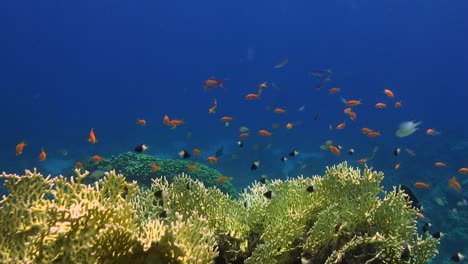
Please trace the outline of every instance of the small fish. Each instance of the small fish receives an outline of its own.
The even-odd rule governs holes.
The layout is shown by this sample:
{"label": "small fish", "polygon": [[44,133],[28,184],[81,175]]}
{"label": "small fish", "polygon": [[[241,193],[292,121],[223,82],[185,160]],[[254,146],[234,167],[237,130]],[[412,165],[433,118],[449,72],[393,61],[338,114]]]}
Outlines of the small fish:
{"label": "small fish", "polygon": [[317,84],[315,88],[318,90],[319,90],[324,87],[326,86],[326,85],[331,79],[330,77],[326,77],[322,79],[321,79],[318,84]]}
{"label": "small fish", "polygon": [[88,141],[92,143],[92,144],[96,144],[97,143],[97,139],[94,131],[94,128],[92,128],[89,134],[89,136]]}
{"label": "small fish", "polygon": [[394,103],[394,108],[400,108],[402,105],[402,101],[398,101]]}
{"label": "small fish", "polygon": [[275,65],[274,68],[276,68],[276,69],[284,67],[288,62],[288,58],[285,58],[285,59],[280,62],[280,63]]}
{"label": "small fish", "polygon": [[313,120],[318,120],[321,114],[320,112],[317,112],[314,116]]}
{"label": "small fish", "polygon": [[353,149],[349,149],[348,154],[350,155],[354,155],[355,154],[355,150]]}
{"label": "small fish", "polygon": [[399,170],[401,166],[400,162],[399,164],[398,162],[394,167],[395,170]]}
{"label": "small fish", "polygon": [[270,191],[272,190],[268,191],[263,194],[266,198],[271,199],[273,195],[272,191]]}
{"label": "small fish", "polygon": [[216,158],[218,157],[210,156],[206,159],[212,164],[213,164],[217,163],[218,159]]}
{"label": "small fish", "polygon": [[204,81],[203,85],[205,89],[209,89],[218,88],[216,87],[224,88],[224,80],[221,80],[213,78],[208,78],[208,79]]}
{"label": "small fish", "polygon": [[427,129],[426,134],[429,135],[434,136],[439,135],[442,133],[434,129],[430,128],[431,129]]}
{"label": "small fish", "polygon": [[[217,99],[214,99],[214,102],[212,107],[210,108],[209,108],[208,112],[209,114],[213,114],[217,112],[216,111],[218,104]],[[169,123],[169,122],[170,121],[166,122]]]}
{"label": "small fish", "polygon": [[401,257],[402,260],[407,261],[410,259],[411,255],[411,248],[409,244],[407,244],[404,248],[402,252],[400,257]]}
{"label": "small fish", "polygon": [[340,154],[340,149],[336,146],[331,145],[329,146],[328,147],[328,148],[334,155],[339,156]]}
{"label": "small fish", "polygon": [[293,127],[293,123],[287,123],[285,127],[287,129],[292,129]]}
{"label": "small fish", "polygon": [[194,148],[192,152],[193,152],[194,155],[200,155],[201,154],[201,150],[197,149],[199,148]]}
{"label": "small fish", "polygon": [[278,114],[282,114],[286,113],[286,110],[282,108],[275,108],[273,111]]}
{"label": "small fish", "polygon": [[336,126],[336,129],[341,130],[345,128],[346,124],[345,122],[341,123]]}
{"label": "small fish", "polygon": [[197,166],[196,168],[196,165],[190,165],[189,167],[188,165],[188,170],[192,171],[196,170]]}
{"label": "small fish", "polygon": [[243,126],[239,128],[239,132],[242,133],[244,133],[249,132],[249,128],[244,126]]}
{"label": "small fish", "polygon": [[332,88],[329,90],[329,94],[331,95],[339,92],[342,90],[339,88]]}
{"label": "small fish", "polygon": [[423,225],[422,229],[423,233],[426,233],[432,225],[430,224],[432,223],[427,222]]}
{"label": "small fish", "polygon": [[261,175],[261,177],[260,181],[262,184],[266,184],[268,180],[268,176],[266,175]]}
{"label": "small fish", "polygon": [[182,150],[178,152],[178,156],[181,158],[182,158],[186,159],[190,157],[190,153],[189,152],[185,150]]}
{"label": "small fish", "polygon": [[166,197],[165,192],[162,190],[157,190],[154,192],[154,196],[159,199],[161,199],[165,197]]}
{"label": "small fish", "polygon": [[262,92],[264,88],[268,87],[268,84],[266,80],[265,82],[264,82],[259,85],[258,85],[257,89],[257,93],[259,96]]}
{"label": "small fish", "polygon": [[169,115],[165,115],[163,118],[163,124],[168,125],[169,125],[170,120],[168,116]]}
{"label": "small fish", "polygon": [[452,256],[451,255],[451,260],[455,262],[460,262],[464,260],[465,258],[465,256],[458,252],[457,253]]}
{"label": "small fish", "polygon": [[260,164],[260,161],[256,161],[252,163],[250,169],[253,170],[257,170]]}
{"label": "small fish", "polygon": [[308,186],[306,190],[307,190],[307,192],[311,193],[317,190],[316,189],[313,185],[309,185],[311,186]]}
{"label": "small fish", "polygon": [[457,180],[455,176],[451,178],[448,182],[448,186],[449,188],[453,188],[457,191],[460,192],[461,190],[461,186],[459,182]]}
{"label": "small fish", "polygon": [[218,183],[221,183],[229,179],[229,177],[227,176],[220,176],[220,177],[216,179],[217,184]]}
{"label": "small fish", "polygon": [[145,152],[148,148],[148,146],[144,144],[141,144],[137,146],[134,149],[135,152],[141,153]]}
{"label": "small fish", "polygon": [[264,136],[272,136],[272,133],[266,130],[259,130],[258,133],[259,135]]}
{"label": "small fish", "polygon": [[381,136],[380,132],[376,131],[372,131],[366,134],[368,135],[366,136],[370,137],[374,137]]}
{"label": "small fish", "polygon": [[280,124],[278,123],[273,123],[272,126],[272,128],[276,129],[280,127]]}
{"label": "small fish", "polygon": [[468,174],[468,168],[461,168],[457,171],[461,174]]}
{"label": "small fish", "polygon": [[401,150],[400,148],[396,148],[393,152],[394,157],[395,156],[398,156],[400,154]]}
{"label": "small fish", "polygon": [[361,101],[362,100],[348,100],[346,103],[346,105],[352,107],[352,106],[356,106],[362,104]]}
{"label": "small fish", "polygon": [[305,105],[303,105],[297,110],[300,112],[304,111],[305,109]]}
{"label": "small fish", "polygon": [[41,152],[39,156],[39,160],[41,161],[45,161],[47,156],[46,152],[45,152],[44,148],[41,148]]}
{"label": "small fish", "polygon": [[237,140],[237,145],[242,148],[243,146],[243,142],[239,140],[238,142]]}
{"label": "small fish", "polygon": [[439,231],[440,232],[435,232],[430,235],[434,238],[440,239],[438,238],[440,238],[445,234],[443,233]]}
{"label": "small fish", "polygon": [[25,141],[20,142],[18,145],[17,143],[16,150],[16,156],[21,155],[23,153],[24,149],[25,146],[27,145]]}
{"label": "small fish", "polygon": [[376,103],[375,107],[380,109],[385,108],[388,106],[384,103],[380,102],[378,103]]}
{"label": "small fish", "polygon": [[430,185],[424,182],[417,182],[413,185],[416,187],[421,188],[429,188],[430,186]]}
{"label": "small fish", "polygon": [[146,126],[147,123],[145,119],[137,119],[137,122],[136,123],[141,126]]}
{"label": "small fish", "polygon": [[393,99],[395,97],[393,92],[392,91],[388,89],[384,89],[384,94],[386,94],[389,98]]}
{"label": "small fish", "polygon": [[247,94],[245,97],[246,100],[255,100],[260,98],[260,94]]}
{"label": "small fish", "polygon": [[93,162],[97,163],[102,161],[103,159],[101,156],[97,155],[96,155],[91,158]]}
{"label": "small fish", "polygon": [[160,218],[167,218],[168,216],[168,212],[164,210],[165,211],[162,211],[159,215]]}
{"label": "small fish", "polygon": [[415,156],[416,156],[415,152],[412,150],[408,148],[405,148],[405,151],[410,155],[414,157]]}
{"label": "small fish", "polygon": [[242,138],[250,137],[249,136],[250,134],[246,132],[245,133],[241,133],[239,137]]}
{"label": "small fish", "polygon": [[334,70],[329,69],[325,69],[323,70],[318,70],[310,72],[310,74],[318,77],[321,77],[325,75],[332,75],[334,71]]}
{"label": "small fish", "polygon": [[284,156],[279,159],[283,162],[286,162],[288,160],[287,157]]}
{"label": "small fish", "polygon": [[300,154],[299,153],[299,152],[295,150],[291,151],[288,155],[291,157],[294,157]]}
{"label": "small fish", "polygon": [[222,145],[222,147],[218,149],[215,153],[215,157],[218,158],[222,156],[223,156],[224,152],[223,151],[224,147]]}
{"label": "small fish", "polygon": [[75,166],[77,169],[81,169],[83,166],[82,162],[77,162],[76,161]]}
{"label": "small fish", "polygon": [[434,166],[439,167],[447,167],[446,163],[444,162],[436,162],[435,161]]}
{"label": "small fish", "polygon": [[152,164],[150,168],[152,172],[154,172],[158,170],[159,168],[160,167],[156,164]]}

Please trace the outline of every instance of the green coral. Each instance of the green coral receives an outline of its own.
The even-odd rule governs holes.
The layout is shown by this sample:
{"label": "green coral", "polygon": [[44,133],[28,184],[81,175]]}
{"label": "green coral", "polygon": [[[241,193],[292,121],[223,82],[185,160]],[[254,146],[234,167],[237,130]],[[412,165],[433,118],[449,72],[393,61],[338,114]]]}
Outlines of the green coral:
{"label": "green coral", "polygon": [[[201,163],[188,160],[161,159],[154,156],[143,154],[139,154],[131,152],[126,152],[102,161],[98,163],[93,162],[90,160],[84,163],[83,169],[90,171],[99,170],[106,171],[115,170],[119,173],[125,175],[128,180],[134,180],[138,181],[138,184],[149,187],[151,184],[151,179],[164,176],[171,180],[176,176],[185,173],[189,174],[192,178],[202,181],[206,186],[217,186],[222,192],[227,193],[233,196],[237,196],[237,192],[230,181],[225,181],[221,183],[217,183],[216,181],[219,177],[223,176],[220,172]],[[196,169],[192,172],[187,168],[192,165],[196,165]],[[158,167],[157,171],[152,171],[151,167],[155,163]]]}
{"label": "green coral", "polygon": [[236,199],[213,186],[208,187],[200,181],[183,174],[171,178],[161,177],[153,179],[149,188],[140,189],[134,182],[130,183],[121,175],[111,172],[94,185],[81,184],[88,174],[77,174],[78,178],[67,181],[64,177],[46,178],[35,172],[27,172],[25,176],[2,174],[10,193],[1,201],[0,220],[2,235],[0,242],[0,263],[20,262],[51,263],[125,263],[130,260],[136,263],[290,263],[301,260],[311,263],[409,263],[401,258],[401,253],[406,246],[410,248],[410,263],[426,263],[437,254],[439,240],[427,235],[419,236],[416,229],[416,209],[412,208],[407,195],[396,188],[385,193],[380,184],[384,175],[366,168],[362,171],[348,167],[346,163],[327,168],[324,177],[317,176],[310,178],[298,177],[293,179],[272,181],[266,184],[255,182]]}

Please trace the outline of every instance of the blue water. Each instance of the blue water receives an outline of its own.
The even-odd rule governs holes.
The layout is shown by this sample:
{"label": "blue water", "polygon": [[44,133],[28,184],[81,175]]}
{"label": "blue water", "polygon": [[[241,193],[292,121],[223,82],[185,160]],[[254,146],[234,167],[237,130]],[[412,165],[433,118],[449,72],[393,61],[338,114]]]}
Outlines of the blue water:
{"label": "blue water", "polygon": [[[368,164],[386,175],[384,185],[388,190],[393,185],[404,184],[412,187],[426,209],[423,213],[435,224],[435,228],[452,235],[442,238],[440,259],[445,259],[456,250],[467,253],[466,240],[456,235],[468,231],[468,207],[456,205],[466,197],[467,177],[456,172],[460,167],[468,167],[467,109],[468,88],[468,2],[462,0],[446,1],[380,1],[358,0],[305,1],[37,1],[8,0],[0,3],[0,86],[1,92],[0,171],[20,173],[35,166],[49,174],[96,154],[108,157],[132,150],[137,144],[145,143],[150,146],[149,154],[176,158],[178,150],[200,148],[205,158],[224,145],[224,154],[214,168],[233,178],[233,182],[239,190],[264,174],[272,178],[284,178],[288,176],[322,174],[326,166],[346,160],[358,167],[357,160],[368,156],[377,145],[379,149]],[[421,128],[408,138],[397,138],[394,133],[402,121],[422,120]],[[353,122],[342,112],[346,107],[339,98],[363,100],[355,109],[357,120]],[[331,81],[319,90],[315,88],[320,79],[309,73],[320,69],[334,69]],[[184,124],[172,130],[161,123],[164,114],[185,120]],[[319,148],[327,139],[343,147],[340,157]],[[203,89],[202,82],[211,77],[225,80],[225,88]],[[257,101],[246,101],[245,95],[256,92],[257,86],[266,80],[269,84]],[[236,146],[241,125],[252,130],[242,149]],[[462,186],[461,193],[448,188],[447,181],[454,176],[458,178]],[[381,132],[381,137],[369,138],[360,132],[363,126]],[[302,154],[284,164],[279,158],[295,149]],[[99,143],[93,146],[87,140],[90,128],[95,128]],[[15,147],[22,139],[28,143],[22,155],[15,157]],[[283,108],[288,111],[281,116],[267,109],[268,105]],[[216,114],[207,114],[215,98],[220,102]],[[412,186],[417,181],[427,182],[431,189],[417,189]],[[228,128],[218,119],[231,115],[234,119]],[[43,163],[37,159],[42,146],[49,156]],[[261,137],[257,133],[262,128],[274,133],[272,137]],[[255,172],[250,171],[250,163],[261,160],[261,167]],[[428,136],[425,132],[430,127],[442,132],[437,136]],[[387,98],[383,92],[386,87],[395,93],[395,100]],[[440,207],[433,200],[443,196],[449,203]],[[448,168],[435,168],[435,161],[446,161]],[[149,122],[144,128],[135,124],[138,117]],[[328,89],[340,86],[340,93],[329,96]],[[344,130],[328,129],[344,121],[346,126]],[[273,67],[286,58],[290,62],[280,69]],[[387,109],[375,109],[376,102],[388,103]],[[287,122],[298,122],[290,131],[283,127]],[[392,151],[399,146],[402,150],[401,156],[393,156]],[[402,100],[403,107],[394,110],[393,103]],[[353,157],[346,153],[351,147],[357,151]],[[408,155],[405,147],[415,152],[416,156]],[[402,164],[397,172],[393,168],[396,163]],[[272,123],[280,123],[280,128],[272,128]],[[281,86],[280,90],[273,88],[272,83]]]}

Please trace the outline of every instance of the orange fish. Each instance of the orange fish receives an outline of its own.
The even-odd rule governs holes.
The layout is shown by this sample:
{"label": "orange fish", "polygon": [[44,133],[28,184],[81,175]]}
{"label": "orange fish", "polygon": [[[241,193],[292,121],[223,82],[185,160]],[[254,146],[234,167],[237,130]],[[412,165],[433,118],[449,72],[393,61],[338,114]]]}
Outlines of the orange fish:
{"label": "orange fish", "polygon": [[351,111],[347,113],[350,118],[352,121],[356,120],[357,115],[356,112]]}
{"label": "orange fish", "polygon": [[444,162],[436,162],[433,164],[437,167],[447,167],[446,163]]}
{"label": "orange fish", "polygon": [[272,133],[266,130],[259,130],[258,133],[259,135],[266,136],[272,136]]}
{"label": "orange fish", "polygon": [[188,165],[188,170],[192,171],[196,170],[197,167],[194,165],[190,165],[189,167]]}
{"label": "orange fish", "polygon": [[218,107],[217,99],[214,99],[214,103],[212,107],[210,108],[209,109],[208,113],[211,114],[212,114],[216,113],[217,105]]}
{"label": "orange fish", "polygon": [[213,156],[210,156],[206,159],[212,164],[213,164],[217,163],[218,159],[217,158]]}
{"label": "orange fish", "polygon": [[341,123],[335,127],[337,128],[335,129],[340,129],[338,130],[344,129],[346,125],[344,121],[343,123]]}
{"label": "orange fish", "polygon": [[429,184],[422,182],[417,182],[413,185],[416,187],[421,188],[429,188]]}
{"label": "orange fish", "polygon": [[361,129],[361,132],[365,134],[367,134],[371,132],[372,132],[372,130],[368,128],[365,127]]}
{"label": "orange fish", "polygon": [[375,137],[380,136],[382,135],[378,132],[376,131],[372,131],[366,134],[368,135],[366,136],[371,137]]}
{"label": "orange fish", "polygon": [[165,115],[163,119],[163,124],[168,125],[169,125],[170,121],[169,117],[167,116],[169,115]]}
{"label": "orange fish", "polygon": [[216,182],[219,183],[223,182],[229,179],[229,177],[227,176],[222,176],[218,178],[217,177]]}
{"label": "orange fish", "polygon": [[287,111],[281,108],[277,108],[273,110],[275,111],[274,112],[278,114],[282,114],[286,112]]}
{"label": "orange fish", "polygon": [[97,155],[96,155],[92,157],[92,161],[98,163],[96,162],[101,162],[103,159],[101,156]]}
{"label": "orange fish", "polygon": [[455,176],[449,180],[448,183],[448,187],[451,187],[458,191],[458,192],[461,191],[461,186],[459,182],[457,180]]}
{"label": "orange fish", "polygon": [[220,80],[213,78],[207,78],[209,79],[205,80],[203,84],[204,88],[208,89],[212,89],[217,87],[224,88],[224,80]]}
{"label": "orange fish", "polygon": [[339,88],[331,88],[329,91],[330,96],[332,94],[334,94],[339,92],[342,90]]}
{"label": "orange fish", "polygon": [[46,151],[45,153],[44,148],[41,148],[41,152],[39,156],[39,160],[41,161],[45,161],[47,156]]}
{"label": "orange fish", "polygon": [[146,126],[147,123],[146,120],[142,119],[137,119],[137,122],[136,123],[141,126]]}
{"label": "orange fish", "polygon": [[172,119],[174,120],[170,120],[168,124],[171,128],[175,128],[180,125],[184,124],[184,121],[179,119]]}
{"label": "orange fish", "polygon": [[358,162],[357,160],[358,164],[363,164],[367,162],[367,159],[365,158],[361,158],[363,159],[359,159]]}
{"label": "orange fish", "polygon": [[151,171],[154,172],[158,170],[159,168],[160,167],[156,164],[152,164],[151,167]]}
{"label": "orange fish", "polygon": [[352,112],[352,108],[349,107],[349,108],[344,109],[344,113],[347,114],[349,114],[349,112]]}
{"label": "orange fish", "polygon": [[81,169],[83,166],[82,162],[76,162],[75,165],[76,168]]}
{"label": "orange fish", "polygon": [[440,132],[435,130],[435,129],[430,128],[430,130],[429,128],[426,132],[427,135],[436,136],[434,135],[438,135],[442,134]]}
{"label": "orange fish", "polygon": [[425,215],[423,213],[419,212],[418,211],[417,216],[419,219],[425,219]]}
{"label": "orange fish", "polygon": [[233,118],[228,116],[225,116],[220,119],[222,122],[230,122],[234,119]]}
{"label": "orange fish", "polygon": [[334,155],[339,156],[340,154],[340,149],[338,147],[331,145],[329,146],[328,147],[328,148]]}
{"label": "orange fish", "polygon": [[196,155],[202,154],[201,153],[201,152],[198,148],[194,148],[193,150],[193,154]]}
{"label": "orange fish", "polygon": [[88,141],[92,143],[92,144],[96,144],[97,143],[97,139],[94,132],[94,128],[92,128],[89,134],[89,136]]}
{"label": "orange fish", "polygon": [[458,171],[459,173],[464,174],[468,174],[468,168],[460,168]]}
{"label": "orange fish", "polygon": [[252,100],[259,99],[260,95],[258,94],[249,94],[245,96],[245,99],[248,100]]}
{"label": "orange fish", "polygon": [[17,143],[16,150],[16,156],[21,155],[23,152],[25,146],[27,145],[25,141],[20,142],[18,145]]}
{"label": "orange fish", "polygon": [[291,123],[287,123],[285,127],[288,129],[292,129],[293,128],[293,124]]}
{"label": "orange fish", "polygon": [[249,133],[241,133],[239,137],[242,138],[244,138],[249,137]]}
{"label": "orange fish", "polygon": [[361,104],[361,100],[350,100],[346,102],[347,107],[348,106],[352,106],[350,107],[355,106],[356,106]]}
{"label": "orange fish", "polygon": [[394,98],[394,94],[391,90],[387,89],[384,89],[384,93],[390,98],[393,99]]}
{"label": "orange fish", "polygon": [[387,105],[384,103],[379,102],[379,103],[376,104],[375,107],[381,109],[382,108],[386,108]]}
{"label": "orange fish", "polygon": [[397,101],[399,102],[395,102],[394,107],[395,108],[400,108],[402,105],[402,101]]}
{"label": "orange fish", "polygon": [[394,167],[395,170],[398,170],[400,167],[400,163],[397,163]]}

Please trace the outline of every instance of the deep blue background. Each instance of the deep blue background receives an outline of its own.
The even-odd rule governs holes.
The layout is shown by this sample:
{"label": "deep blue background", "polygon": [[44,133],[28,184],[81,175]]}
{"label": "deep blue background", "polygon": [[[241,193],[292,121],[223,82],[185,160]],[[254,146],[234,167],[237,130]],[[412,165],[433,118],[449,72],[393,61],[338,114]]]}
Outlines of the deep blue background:
{"label": "deep blue background", "polygon": [[[45,165],[36,160],[42,146],[48,151],[48,160],[63,159],[74,162],[98,153],[106,157],[130,150],[138,143],[150,144],[152,154],[175,156],[180,149],[198,147],[206,156],[225,145],[225,155],[216,168],[233,178],[238,187],[244,186],[261,174],[282,178],[280,157],[294,148],[309,156],[300,162],[308,165],[304,171],[295,168],[294,173],[323,173],[325,166],[347,159],[355,166],[357,159],[368,155],[376,145],[380,148],[375,159],[370,162],[376,169],[386,171],[386,185],[424,180],[444,187],[459,167],[468,167],[467,111],[468,85],[468,2],[463,0],[443,1],[402,0],[382,1],[358,0],[305,1],[37,1],[8,0],[0,2],[0,121],[0,171],[16,172]],[[336,157],[317,148],[327,139],[357,151],[356,157]],[[422,128],[410,137],[401,139],[394,136],[399,123],[408,120],[423,120]],[[344,114],[340,96],[349,99],[363,99],[363,105],[355,108],[359,118],[353,123]],[[320,91],[315,90],[318,79],[308,73],[320,69],[335,69],[330,85]],[[246,102],[244,95],[255,92],[257,85],[264,81],[275,82],[284,89],[266,88],[260,100]],[[238,150],[235,145],[240,125],[252,128],[252,137],[246,140],[246,149]],[[204,90],[202,81],[213,76],[225,80],[225,89]],[[162,125],[162,118],[166,113],[172,118],[183,118],[187,124],[172,130]],[[393,102],[381,92],[389,87],[403,103],[402,109],[392,109]],[[391,151],[398,146],[416,151],[417,156],[391,157]],[[303,121],[290,131],[270,128],[273,122],[285,122]],[[452,167],[441,176],[434,172],[433,163],[440,160],[448,162]],[[368,139],[359,130],[365,126],[381,131],[383,137]],[[253,177],[248,169],[252,161],[259,159],[266,165]],[[29,143],[22,156],[16,157],[13,149],[22,139]],[[285,116],[278,116],[265,109],[269,105],[279,106],[288,110]],[[86,142],[90,128],[95,128],[99,143],[94,146]],[[255,134],[258,129],[270,129],[275,135],[271,138],[262,138]],[[218,119],[225,114],[236,118],[227,129]],[[345,120],[348,126],[342,131],[328,131],[329,124],[336,125]],[[206,114],[214,98],[219,100],[217,115]],[[432,127],[443,132],[439,137],[428,137],[423,131]],[[263,146],[273,143],[272,150],[253,151],[252,144]],[[342,93],[331,96],[326,93],[333,86],[342,87]],[[137,117],[148,120],[147,128],[134,125]],[[272,67],[284,59],[289,58],[289,64],[279,70]],[[389,109],[375,109],[374,104],[380,101],[389,103]],[[392,169],[396,162],[403,163],[399,173]],[[229,154],[239,154],[239,160],[230,160]],[[312,120],[317,111],[321,113],[319,121]],[[306,105],[304,113],[296,111],[302,105]],[[192,132],[192,138],[186,139],[187,132]]]}

